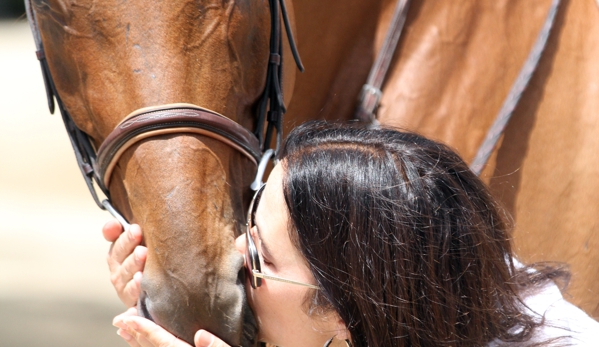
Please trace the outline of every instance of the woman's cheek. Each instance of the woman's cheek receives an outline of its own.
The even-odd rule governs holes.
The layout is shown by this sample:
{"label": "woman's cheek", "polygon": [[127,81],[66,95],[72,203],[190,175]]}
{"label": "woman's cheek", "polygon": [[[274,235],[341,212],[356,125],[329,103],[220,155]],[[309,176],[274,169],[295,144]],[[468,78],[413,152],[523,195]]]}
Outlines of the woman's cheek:
{"label": "woman's cheek", "polygon": [[252,293],[250,301],[250,305],[254,310],[259,326],[259,340],[282,346],[292,346],[303,340],[305,334],[309,327],[306,323],[310,320],[306,315],[302,308],[306,292],[305,288],[297,287],[289,284],[274,282],[270,288],[267,281],[263,281],[262,286]]}

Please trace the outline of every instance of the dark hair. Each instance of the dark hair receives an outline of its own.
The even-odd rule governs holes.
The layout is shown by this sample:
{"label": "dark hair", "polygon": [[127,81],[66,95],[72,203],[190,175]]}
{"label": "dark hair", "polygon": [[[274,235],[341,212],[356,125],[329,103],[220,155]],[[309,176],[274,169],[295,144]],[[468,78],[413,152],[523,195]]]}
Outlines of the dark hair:
{"label": "dark hair", "polygon": [[291,132],[279,156],[287,171],[283,180],[284,195],[290,214],[290,237],[305,257],[321,290],[313,294],[318,307],[335,310],[345,322],[351,334],[354,346],[482,346],[495,339],[509,342],[529,340],[534,329],[542,323],[538,318],[526,314],[517,293],[523,288],[557,272],[550,268],[539,275],[514,267],[508,232],[509,218],[497,204],[482,181],[472,173],[462,159],[448,147],[415,134],[389,129],[367,129],[363,127],[312,121]]}

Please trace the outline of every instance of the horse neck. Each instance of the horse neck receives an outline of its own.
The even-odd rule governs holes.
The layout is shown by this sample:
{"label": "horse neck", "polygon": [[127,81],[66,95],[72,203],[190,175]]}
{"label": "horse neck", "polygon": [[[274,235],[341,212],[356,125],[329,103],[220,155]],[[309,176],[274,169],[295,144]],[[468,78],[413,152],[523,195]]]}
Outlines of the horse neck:
{"label": "horse neck", "polygon": [[[550,1],[507,1],[490,6],[485,2],[463,2],[425,1],[412,2],[402,37],[384,87],[379,116],[381,123],[411,130],[451,145],[468,161],[473,158],[487,131],[491,126],[531,49],[549,10]],[[550,40],[544,56],[550,56],[554,42]]]}
{"label": "horse neck", "polygon": [[307,71],[296,76],[295,91],[286,118],[294,120],[288,124],[288,129],[304,121],[317,118],[335,120],[352,118],[357,96],[366,79],[376,53],[382,43],[386,29],[395,5],[395,0],[384,0],[362,1],[358,0],[338,1],[323,1],[308,0],[293,2],[297,26],[298,47]]}
{"label": "horse neck", "polygon": [[[550,5],[544,1],[525,2],[510,1],[490,6],[485,2],[411,1],[405,26],[383,87],[383,95],[378,113],[380,123],[414,131],[449,144],[468,160],[473,157],[499,110],[537,36]],[[295,120],[290,127],[302,121],[316,118],[352,120],[358,96],[387,32],[397,0],[335,2],[299,1],[294,3],[297,19],[299,48],[306,67],[306,73],[298,75],[294,96],[287,117]],[[464,57],[479,57],[467,61]],[[554,44],[550,40],[548,50]],[[521,14],[528,14],[524,20]]]}

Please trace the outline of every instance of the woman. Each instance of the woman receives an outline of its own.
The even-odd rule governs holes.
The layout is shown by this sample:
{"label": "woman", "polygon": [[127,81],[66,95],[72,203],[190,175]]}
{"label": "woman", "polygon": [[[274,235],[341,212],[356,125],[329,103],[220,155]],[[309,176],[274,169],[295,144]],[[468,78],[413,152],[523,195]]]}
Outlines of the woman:
{"label": "woman", "polygon": [[[584,345],[599,340],[599,324],[565,301],[551,279],[567,276],[563,271],[547,266],[525,267],[515,262],[510,246],[506,217],[483,184],[457,155],[445,146],[416,135],[388,129],[369,129],[318,122],[297,127],[290,135],[280,155],[280,164],[274,168],[265,187],[259,190],[251,205],[248,232],[237,239],[237,249],[245,254],[249,277],[247,288],[249,302],[260,323],[260,340],[282,346],[457,346]],[[139,274],[129,275],[143,268],[143,248],[127,256],[142,237],[138,227],[118,240],[109,258],[114,283],[124,302],[134,303],[139,290]],[[134,316],[134,309],[114,319],[120,334],[133,346],[182,346],[186,345],[150,321]],[[225,343],[202,329],[195,337],[196,346],[219,346]],[[105,238],[113,241],[121,231],[115,223],[108,223],[104,229]]]}

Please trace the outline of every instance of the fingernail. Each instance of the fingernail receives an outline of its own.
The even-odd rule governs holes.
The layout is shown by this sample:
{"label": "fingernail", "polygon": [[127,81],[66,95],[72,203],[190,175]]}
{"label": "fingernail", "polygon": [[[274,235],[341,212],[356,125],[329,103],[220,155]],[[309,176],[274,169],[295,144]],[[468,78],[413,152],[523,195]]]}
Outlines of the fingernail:
{"label": "fingernail", "polygon": [[128,333],[124,330],[122,329],[118,329],[116,334],[120,336],[127,341],[130,341],[133,337]]}
{"label": "fingernail", "polygon": [[139,327],[137,323],[133,320],[129,319],[125,320],[124,321],[124,322],[128,328],[127,330],[133,330],[135,331],[139,329]]}
{"label": "fingernail", "polygon": [[130,232],[136,237],[141,237],[141,229],[138,224],[134,224],[128,229],[132,231]]}
{"label": "fingernail", "polygon": [[121,317],[119,316],[118,316],[114,318],[112,323],[113,325],[114,326],[118,328],[125,328],[126,326],[123,321]]}
{"label": "fingernail", "polygon": [[135,256],[138,261],[146,255],[146,251],[144,247],[140,246],[136,246],[134,250],[134,252]]}
{"label": "fingernail", "polygon": [[210,333],[204,330],[200,330],[197,334],[196,343],[196,347],[210,347],[212,344],[214,340],[214,336]]}
{"label": "fingernail", "polygon": [[132,227],[128,229],[129,233],[128,234],[130,239],[134,241],[136,237],[137,233],[137,228],[134,228]]}
{"label": "fingernail", "polygon": [[141,282],[143,275],[141,271],[139,271],[134,274],[133,279],[138,282]]}

